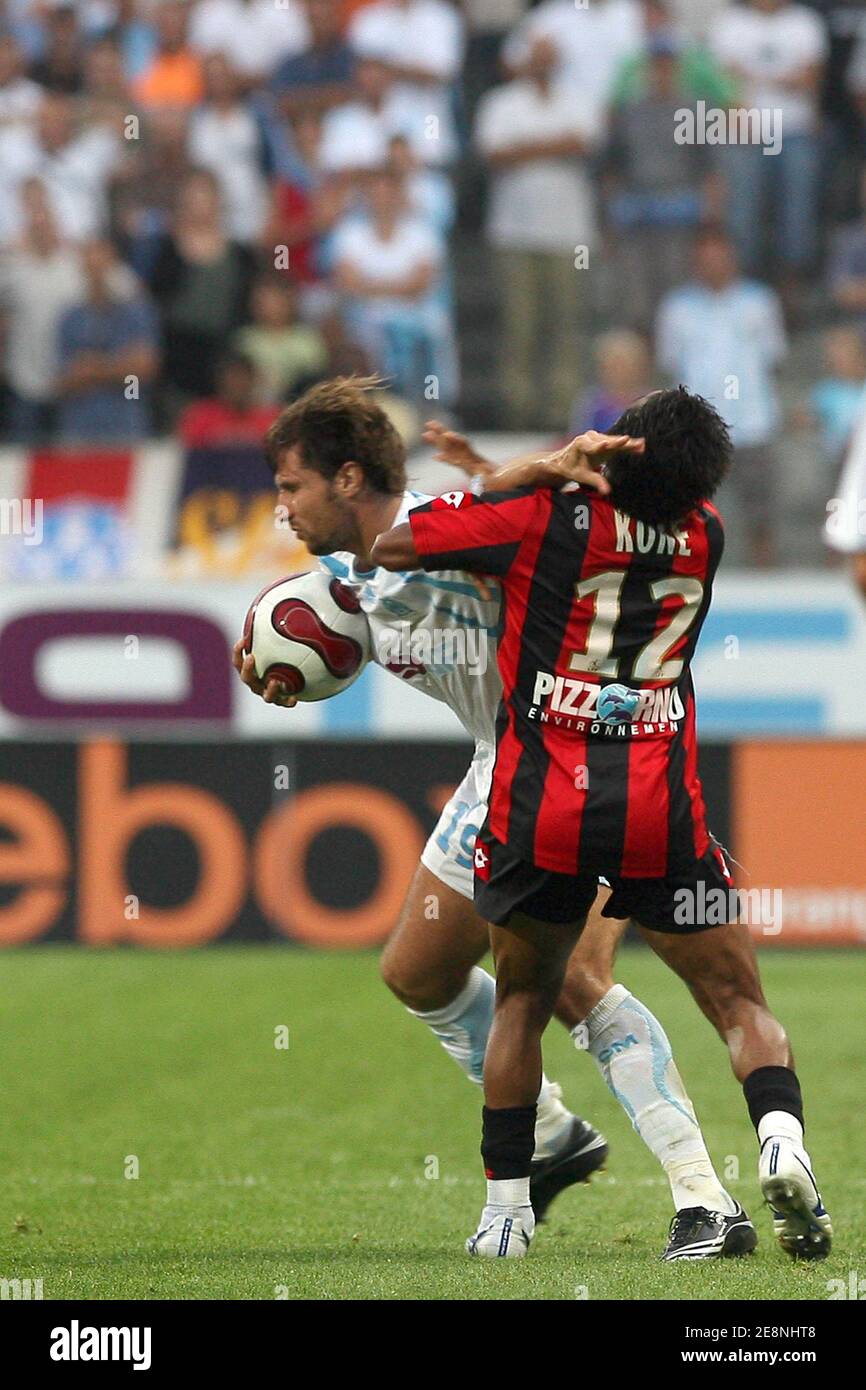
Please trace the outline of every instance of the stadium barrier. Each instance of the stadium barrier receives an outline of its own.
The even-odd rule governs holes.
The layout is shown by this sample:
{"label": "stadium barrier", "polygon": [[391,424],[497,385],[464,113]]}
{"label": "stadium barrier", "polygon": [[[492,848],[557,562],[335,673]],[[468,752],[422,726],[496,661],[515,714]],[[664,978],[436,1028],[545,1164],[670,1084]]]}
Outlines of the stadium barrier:
{"label": "stadium barrier", "polygon": [[[89,946],[192,947],[215,941],[278,940],[325,948],[368,948],[381,942],[392,927],[425,840],[465,767],[469,746],[460,743],[346,741],[134,743],[107,738],[74,742],[0,743],[0,945],[67,940]],[[866,743],[775,742],[705,745],[700,763],[711,826],[741,864],[736,881],[757,897],[751,928],[761,946],[866,944],[866,893],[862,871],[866,856]]]}

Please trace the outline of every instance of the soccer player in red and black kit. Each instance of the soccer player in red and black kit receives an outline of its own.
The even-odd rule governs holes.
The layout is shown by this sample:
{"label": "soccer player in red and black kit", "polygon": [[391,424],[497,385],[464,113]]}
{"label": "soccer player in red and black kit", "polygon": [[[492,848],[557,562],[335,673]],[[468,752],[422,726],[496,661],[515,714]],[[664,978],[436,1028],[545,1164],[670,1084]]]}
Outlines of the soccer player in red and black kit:
{"label": "soccer player in red and black kit", "polygon": [[730,442],[724,422],[708,402],[682,389],[654,392],[622,414],[610,433],[644,441],[643,456],[625,450],[604,464],[610,495],[561,488],[562,475],[550,476],[549,485],[484,495],[453,493],[413,510],[409,522],[377,539],[372,558],[386,568],[464,569],[501,577],[505,614],[497,653],[504,688],[497,728],[497,755],[487,819],[475,843],[476,908],[489,921],[497,974],[496,1014],[484,1064],[483,1148],[489,1196],[469,1253],[511,1257],[525,1254],[535,1228],[528,1190],[543,1033],[562,985],[565,967],[603,877],[613,889],[603,915],[633,920],[711,1014],[705,995],[718,991],[715,1020],[726,1041],[761,1143],[760,1180],[783,1245],[790,1254],[814,1258],[828,1254],[832,1233],[803,1144],[802,1100],[787,1037],[764,1001],[748,928],[705,910],[706,903],[735,898],[725,853],[708,832],[697,764],[694,700],[690,663],[707,612],[723,547],[723,525],[710,500],[730,463]]}

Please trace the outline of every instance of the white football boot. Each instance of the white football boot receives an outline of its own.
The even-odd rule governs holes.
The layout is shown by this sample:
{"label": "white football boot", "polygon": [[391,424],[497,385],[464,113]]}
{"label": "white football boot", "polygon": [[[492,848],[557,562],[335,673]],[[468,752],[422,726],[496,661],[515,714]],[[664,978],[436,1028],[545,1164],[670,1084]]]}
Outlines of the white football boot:
{"label": "white football boot", "polygon": [[535,1230],[535,1220],[532,1207],[528,1205],[515,1208],[497,1208],[486,1206],[483,1211],[477,1232],[467,1240],[465,1248],[470,1255],[492,1258],[523,1258],[527,1253]]}
{"label": "white football boot", "polygon": [[772,1211],[775,1232],[783,1249],[794,1258],[814,1260],[827,1258],[832,1244],[832,1227],[830,1218],[822,1202],[806,1151],[788,1136],[769,1135],[762,1144],[759,1166],[759,1180],[764,1197]]}

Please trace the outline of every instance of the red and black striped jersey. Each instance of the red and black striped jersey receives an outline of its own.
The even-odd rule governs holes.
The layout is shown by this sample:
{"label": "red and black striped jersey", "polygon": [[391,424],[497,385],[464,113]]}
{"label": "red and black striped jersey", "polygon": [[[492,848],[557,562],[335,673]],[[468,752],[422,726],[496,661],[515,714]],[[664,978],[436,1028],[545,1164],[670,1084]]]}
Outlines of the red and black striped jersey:
{"label": "red and black striped jersey", "polygon": [[[697,760],[690,662],[711,600],[712,582],[724,547],[721,519],[710,503],[701,504],[677,530],[662,530],[630,518],[594,491],[524,489],[476,498],[468,493],[450,493],[412,511],[409,521],[424,569],[461,569],[500,576],[504,595],[502,629],[497,652],[504,693],[497,720],[497,754],[487,823],[490,833],[539,867],[567,873],[594,872],[612,877],[662,877],[692,865],[709,847]],[[599,691],[616,682],[640,694],[630,723],[611,725],[597,717]]]}

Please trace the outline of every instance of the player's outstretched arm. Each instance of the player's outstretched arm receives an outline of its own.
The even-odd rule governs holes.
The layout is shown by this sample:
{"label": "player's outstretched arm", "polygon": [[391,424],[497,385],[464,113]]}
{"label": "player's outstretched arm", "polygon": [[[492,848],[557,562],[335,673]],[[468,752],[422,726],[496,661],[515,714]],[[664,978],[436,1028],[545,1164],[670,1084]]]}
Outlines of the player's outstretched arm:
{"label": "player's outstretched arm", "polygon": [[476,451],[466,436],[449,429],[439,421],[431,420],[426,423],[422,436],[425,442],[435,450],[435,458],[453,467],[457,468],[469,477],[481,476],[486,477],[496,472],[496,465]]}
{"label": "player's outstretched arm", "polygon": [[256,673],[255,662],[252,654],[244,654],[244,639],[240,638],[233,647],[232,663],[244,684],[267,703],[272,703],[288,708],[294,707],[298,702],[297,698],[290,693],[283,683],[273,678],[266,683],[261,680]]}
{"label": "player's outstretched arm", "polygon": [[[425,425],[423,439],[436,450],[436,459],[457,468],[471,478],[480,477],[485,490],[507,490],[511,487],[540,483],[554,485],[554,473],[548,473],[545,466],[555,455],[548,451],[537,451],[516,458],[503,465],[499,465],[479,454],[466,436],[449,429],[439,421],[431,420]],[[529,483],[519,481],[525,476]]]}
{"label": "player's outstretched arm", "polygon": [[371,556],[374,566],[379,566],[390,571],[398,571],[416,569],[420,566],[420,558],[416,548],[410,523],[403,523],[377,536],[371,550]]}
{"label": "player's outstretched arm", "polygon": [[610,487],[601,470],[606,458],[621,452],[641,454],[645,451],[645,440],[623,435],[612,436],[595,431],[589,431],[576,437],[560,450],[534,454],[512,461],[485,478],[484,491],[507,491],[524,486],[561,487],[570,482],[593,488],[603,495],[609,494]]}

